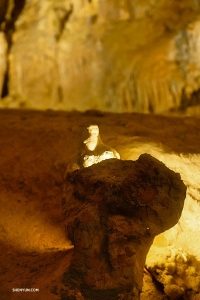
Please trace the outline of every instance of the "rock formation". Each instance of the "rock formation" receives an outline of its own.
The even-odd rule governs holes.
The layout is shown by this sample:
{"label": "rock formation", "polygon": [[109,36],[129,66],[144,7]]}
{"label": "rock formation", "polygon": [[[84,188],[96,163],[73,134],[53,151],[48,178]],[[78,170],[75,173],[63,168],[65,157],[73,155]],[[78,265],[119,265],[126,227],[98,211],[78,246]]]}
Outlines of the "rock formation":
{"label": "rock formation", "polygon": [[[4,19],[7,2],[12,3],[8,6],[6,25],[2,28],[5,32],[10,43],[7,57],[8,61],[7,97],[0,101],[0,107],[22,107],[42,109],[54,109],[75,110],[98,109],[106,111],[123,112],[153,112],[157,113],[190,105],[199,104],[198,95],[200,87],[199,75],[200,71],[199,48],[200,4],[198,0],[176,2],[167,0],[153,0],[133,1],[129,0],[111,1],[100,0],[86,1],[61,0],[57,1],[47,0],[42,1],[38,0],[26,1],[27,0],[9,1],[4,0],[1,5],[3,6],[0,17],[0,21]],[[13,23],[12,30],[8,30],[9,23]],[[20,6],[20,10],[16,8]]]}
{"label": "rock formation", "polygon": [[180,247],[179,249],[173,246],[163,247],[161,252],[159,247],[153,246],[147,256],[146,266],[153,276],[158,281],[163,284],[165,294],[169,297],[170,300],[176,300],[183,296],[184,296],[184,299],[190,299],[190,294],[193,294],[193,298],[198,293],[197,299],[199,299],[200,287],[200,264],[195,257],[187,254]]}
{"label": "rock formation", "polygon": [[79,161],[78,161],[80,168],[84,167],[88,167],[92,165],[100,162],[107,159],[111,158],[115,158],[120,159],[120,156],[118,152],[114,149],[103,143],[99,133],[99,127],[96,125],[91,125],[87,128],[90,136],[83,142],[79,156]]}
{"label": "rock formation", "polygon": [[120,159],[120,154],[113,148],[103,143],[103,142],[100,136],[99,129],[98,125],[91,125],[87,127],[87,128],[89,135],[89,137],[81,143],[80,149],[75,162],[70,162],[67,168],[66,172],[75,171],[73,170],[84,168],[100,162],[107,159],[114,158]]}
{"label": "rock formation", "polygon": [[155,236],[175,225],[179,220],[182,210],[186,193],[186,188],[180,178],[179,174],[172,171],[159,161],[148,154],[142,154],[137,161],[125,161],[114,159],[106,160],[87,168],[70,172],[66,176],[66,184],[63,202],[63,212],[66,226],[69,237],[74,245],[74,254],[69,268],[64,275],[64,282],[66,289],[63,293],[64,297],[74,296],[78,299],[97,300],[138,299],[142,288],[143,270],[147,253]]}

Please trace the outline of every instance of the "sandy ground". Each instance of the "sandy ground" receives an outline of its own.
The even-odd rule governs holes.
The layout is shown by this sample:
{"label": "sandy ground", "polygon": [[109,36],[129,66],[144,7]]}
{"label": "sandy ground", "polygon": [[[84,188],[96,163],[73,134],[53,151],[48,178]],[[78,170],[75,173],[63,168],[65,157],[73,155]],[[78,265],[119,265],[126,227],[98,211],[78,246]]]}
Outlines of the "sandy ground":
{"label": "sandy ground", "polygon": [[[89,111],[85,113],[72,112],[74,113],[48,111],[44,112],[20,110],[0,110],[0,234],[0,246],[1,250],[0,269],[0,300],[13,300],[17,299],[24,300],[53,300],[60,299],[60,290],[64,287],[61,280],[63,272],[67,269],[73,250],[72,246],[67,237],[63,223],[61,206],[65,171],[69,162],[76,161],[79,146],[86,136],[86,127],[90,124],[97,124],[100,128],[100,133],[103,141],[116,149],[121,155],[121,159],[136,159],[140,153],[147,152],[151,154],[155,151],[188,155],[200,153],[200,119],[192,117],[170,117],[136,114],[112,114]],[[37,288],[40,292],[13,292],[13,288]]]}

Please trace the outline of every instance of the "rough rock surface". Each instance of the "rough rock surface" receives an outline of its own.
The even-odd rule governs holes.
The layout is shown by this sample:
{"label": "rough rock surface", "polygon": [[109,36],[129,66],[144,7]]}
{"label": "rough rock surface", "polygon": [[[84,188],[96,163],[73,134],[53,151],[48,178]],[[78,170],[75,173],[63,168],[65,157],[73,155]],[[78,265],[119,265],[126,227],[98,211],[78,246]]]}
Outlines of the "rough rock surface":
{"label": "rough rock surface", "polygon": [[169,299],[163,292],[163,288],[160,283],[160,286],[158,283],[151,275],[152,274],[146,274],[148,273],[144,272],[143,279],[143,287],[142,292],[140,295],[140,300],[169,300]]}
{"label": "rough rock surface", "polygon": [[[63,223],[61,204],[63,192],[63,175],[68,164],[76,159],[80,145],[88,136],[87,128],[88,124],[98,124],[103,141],[117,150],[123,160],[137,160],[141,153],[148,153],[160,160],[169,168],[181,174],[182,179],[187,187],[187,194],[181,218],[177,225],[154,239],[154,244],[159,247],[160,252],[168,245],[172,245],[182,249],[189,256],[194,256],[200,262],[200,224],[199,220],[200,210],[200,129],[200,118],[192,117],[179,117],[137,114],[120,114],[96,112],[91,112],[82,113],[74,112],[14,110],[0,110],[0,229],[0,250],[1,254],[0,267],[0,300],[60,300],[60,289],[64,289],[61,278],[70,262],[73,252],[68,250],[70,245],[66,237],[65,227]],[[156,281],[149,283],[150,277],[145,276],[143,287],[142,300],[168,300],[161,289],[158,295],[156,288],[151,287]],[[12,293],[12,287],[35,287],[41,290],[37,293]],[[185,300],[200,300],[200,295],[191,290]]]}
{"label": "rough rock surface", "polygon": [[63,212],[69,237],[74,245],[74,254],[69,269],[64,276],[64,282],[68,289],[72,290],[71,286],[77,286],[84,299],[139,299],[139,295],[142,289],[143,270],[147,254],[155,236],[175,225],[180,218],[186,194],[186,187],[180,179],[180,175],[167,168],[164,164],[148,154],[142,154],[137,161],[125,161],[113,159],[104,161],[88,168],[67,173],[65,194],[63,202]]}
{"label": "rough rock surface", "polygon": [[24,107],[42,109],[46,108],[72,110],[100,109],[105,111],[124,112],[162,112],[191,104],[199,104],[198,96],[195,103],[190,100],[200,89],[199,30],[200,22],[199,18],[200,4],[198,0],[184,0],[177,2],[171,0],[115,1],[95,0],[91,1],[53,0],[26,0],[22,1],[14,1],[15,6],[10,14],[11,18],[20,2],[21,8],[14,20],[8,20],[14,23],[10,40],[12,44],[8,53],[9,65],[8,97],[0,101],[0,107]]}
{"label": "rough rock surface", "polygon": [[147,267],[156,280],[163,284],[165,293],[169,298],[171,300],[176,300],[183,296],[184,296],[184,299],[189,299],[190,292],[193,291],[193,294],[200,294],[200,263],[196,260],[194,256],[189,255],[180,248],[179,249],[173,246],[162,248],[162,252],[160,249],[161,248],[153,246],[148,254],[146,264]]}

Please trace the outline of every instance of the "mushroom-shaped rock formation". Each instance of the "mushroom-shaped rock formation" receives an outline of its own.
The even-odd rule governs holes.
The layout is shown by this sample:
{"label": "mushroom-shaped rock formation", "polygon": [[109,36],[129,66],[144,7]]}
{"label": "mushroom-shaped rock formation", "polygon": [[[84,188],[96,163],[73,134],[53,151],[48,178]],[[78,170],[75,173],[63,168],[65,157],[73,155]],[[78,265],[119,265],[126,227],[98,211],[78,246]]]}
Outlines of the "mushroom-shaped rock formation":
{"label": "mushroom-shaped rock formation", "polygon": [[137,161],[126,161],[115,159],[106,160],[87,168],[67,173],[65,192],[63,200],[63,212],[68,235],[74,245],[74,253],[69,267],[62,278],[66,288],[63,292],[64,298],[95,300],[139,299],[142,286],[143,270],[147,254],[155,236],[175,225],[180,218],[186,194],[186,187],[178,174],[169,169],[162,163],[148,154],[142,154]]}

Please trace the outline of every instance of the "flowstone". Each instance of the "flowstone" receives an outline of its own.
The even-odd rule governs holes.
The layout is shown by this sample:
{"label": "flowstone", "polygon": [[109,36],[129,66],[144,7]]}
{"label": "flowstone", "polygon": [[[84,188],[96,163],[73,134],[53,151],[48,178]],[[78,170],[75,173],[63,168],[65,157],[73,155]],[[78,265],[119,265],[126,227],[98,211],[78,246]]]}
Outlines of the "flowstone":
{"label": "flowstone", "polygon": [[100,299],[109,300],[125,299],[138,300],[142,288],[143,270],[147,254],[155,236],[175,225],[179,220],[182,210],[186,193],[186,187],[178,174],[169,169],[162,163],[148,154],[142,154],[137,161],[124,161],[116,159],[106,160],[86,168],[67,173],[65,191],[63,201],[63,211],[67,232],[74,246],[74,253],[69,267],[62,278],[65,285],[64,298],[69,297],[76,299],[96,300]]}

